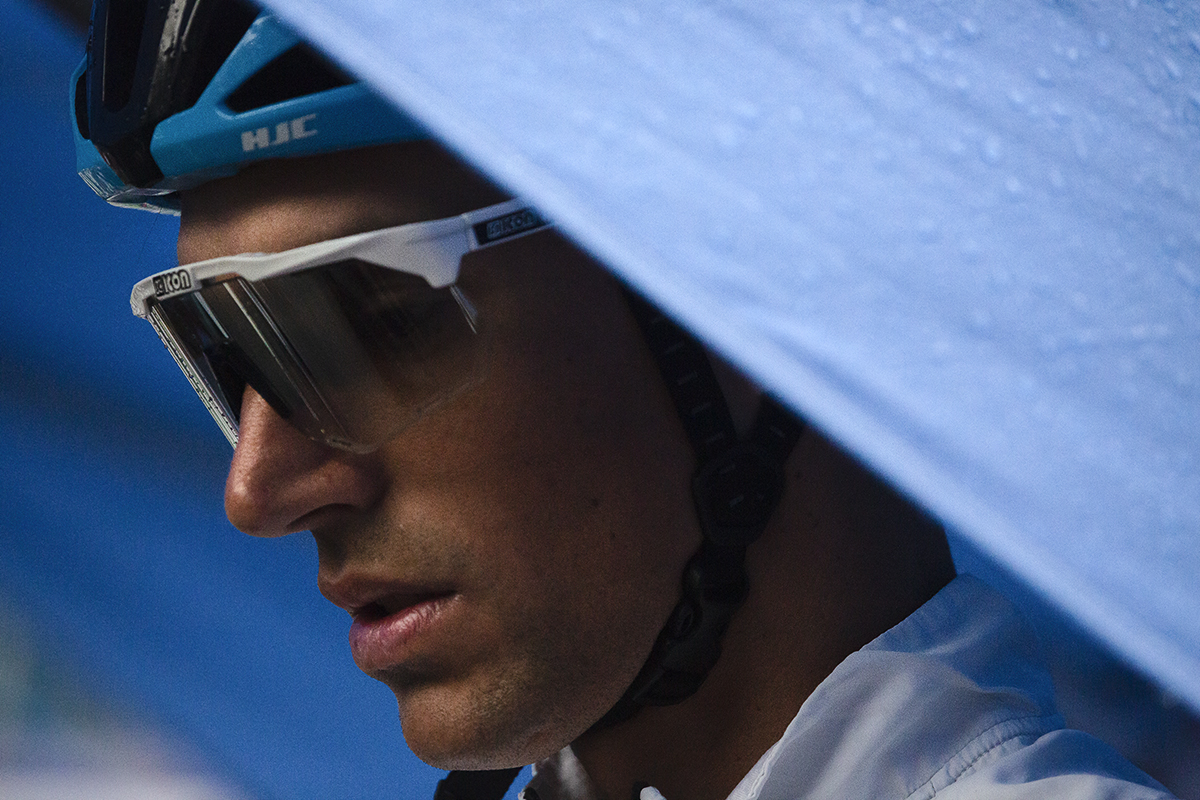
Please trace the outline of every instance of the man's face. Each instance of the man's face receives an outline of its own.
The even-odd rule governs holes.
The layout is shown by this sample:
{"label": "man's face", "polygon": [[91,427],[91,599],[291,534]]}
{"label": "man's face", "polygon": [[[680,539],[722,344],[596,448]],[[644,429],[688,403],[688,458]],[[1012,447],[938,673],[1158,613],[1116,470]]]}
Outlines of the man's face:
{"label": "man's face", "polygon": [[[355,660],[364,671],[387,684],[396,694],[407,743],[422,759],[447,769],[519,765],[545,756],[572,741],[614,704],[638,671],[677,598],[683,566],[700,541],[687,488],[693,460],[678,421],[615,283],[605,272],[554,233],[541,233],[468,256],[459,282],[493,335],[484,381],[442,405],[370,455],[353,455],[316,444],[287,425],[251,390],[243,402],[241,435],[227,482],[226,505],[231,522],[248,533],[269,536],[310,529],[318,545],[320,590],[334,602],[358,613],[350,638]],[[265,164],[185,194],[179,246],[180,263],[240,252],[275,251],[364,230],[456,214],[503,199],[430,144],[411,144],[325,157]]]}

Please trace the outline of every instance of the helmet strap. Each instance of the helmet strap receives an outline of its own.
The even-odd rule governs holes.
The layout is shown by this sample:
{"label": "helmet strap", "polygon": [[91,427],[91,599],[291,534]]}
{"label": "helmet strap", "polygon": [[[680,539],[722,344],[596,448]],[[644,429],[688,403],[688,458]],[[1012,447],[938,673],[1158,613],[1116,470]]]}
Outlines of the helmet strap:
{"label": "helmet strap", "polygon": [[696,457],[697,467],[691,488],[703,541],[684,569],[681,598],[660,633],[649,658],[623,697],[591,730],[599,730],[630,718],[642,707],[669,705],[683,701],[697,690],[719,658],[723,633],[748,593],[748,580],[744,566],[746,548],[761,536],[784,491],[784,464],[803,431],[803,423],[771,397],[763,394],[750,435],[739,441],[725,398],[703,346],[686,331],[642,298],[627,290],[628,303],[656,362]]}

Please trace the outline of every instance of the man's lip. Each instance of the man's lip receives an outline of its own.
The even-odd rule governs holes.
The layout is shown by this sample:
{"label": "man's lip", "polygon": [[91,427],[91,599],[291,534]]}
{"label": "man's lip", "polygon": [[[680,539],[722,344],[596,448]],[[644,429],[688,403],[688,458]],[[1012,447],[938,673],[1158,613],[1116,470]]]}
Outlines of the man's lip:
{"label": "man's lip", "polygon": [[380,672],[403,664],[413,649],[413,641],[436,625],[454,605],[458,595],[452,592],[418,597],[409,604],[394,609],[374,604],[359,610],[355,615],[349,634],[349,641],[354,661],[361,670],[369,674]]}
{"label": "man's lip", "polygon": [[402,665],[413,650],[412,641],[427,631],[453,607],[458,596],[457,589],[449,584],[436,581],[413,582],[361,572],[344,571],[339,574],[320,576],[319,589],[330,601],[349,612],[354,619],[349,634],[352,655],[359,668],[369,674]]}
{"label": "man's lip", "polygon": [[394,613],[428,599],[452,593],[453,589],[447,585],[433,582],[413,583],[387,578],[377,578],[364,575],[344,575],[328,579],[322,577],[319,581],[319,590],[330,602],[344,609],[356,618],[362,615],[383,616]]}

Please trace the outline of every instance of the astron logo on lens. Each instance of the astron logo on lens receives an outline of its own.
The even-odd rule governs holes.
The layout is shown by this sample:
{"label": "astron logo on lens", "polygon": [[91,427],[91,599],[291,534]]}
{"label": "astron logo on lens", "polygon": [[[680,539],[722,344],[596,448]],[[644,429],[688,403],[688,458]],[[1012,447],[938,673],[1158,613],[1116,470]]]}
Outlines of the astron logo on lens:
{"label": "astron logo on lens", "polygon": [[191,289],[193,284],[190,274],[184,269],[173,272],[154,276],[153,283],[156,297],[160,298]]}
{"label": "astron logo on lens", "polygon": [[318,115],[314,113],[276,124],[274,128],[274,139],[271,135],[271,129],[267,127],[262,127],[255,130],[241,132],[242,150],[246,152],[274,147],[296,140],[307,138],[317,135],[318,131],[308,126]]}

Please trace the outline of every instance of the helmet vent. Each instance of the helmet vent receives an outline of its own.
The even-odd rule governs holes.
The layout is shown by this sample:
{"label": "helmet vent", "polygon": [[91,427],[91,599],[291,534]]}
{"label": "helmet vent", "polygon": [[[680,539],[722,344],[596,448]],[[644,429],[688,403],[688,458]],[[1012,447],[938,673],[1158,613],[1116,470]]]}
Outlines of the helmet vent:
{"label": "helmet vent", "polygon": [[356,79],[341,70],[312,48],[304,44],[298,44],[278,56],[249,78],[226,98],[225,105],[234,113],[242,113],[297,98],[355,83]]}
{"label": "helmet vent", "polygon": [[259,13],[257,8],[242,0],[225,0],[216,4],[212,11],[204,37],[203,47],[197,52],[195,65],[179,110],[192,107],[249,29]]}
{"label": "helmet vent", "polygon": [[112,0],[104,8],[105,17],[103,30],[106,35],[104,45],[106,53],[101,74],[101,101],[108,111],[119,112],[129,103],[134,82],[143,35],[146,11],[145,4],[129,0]]}

